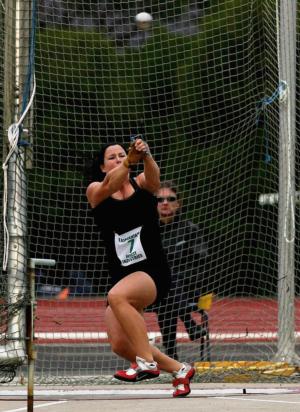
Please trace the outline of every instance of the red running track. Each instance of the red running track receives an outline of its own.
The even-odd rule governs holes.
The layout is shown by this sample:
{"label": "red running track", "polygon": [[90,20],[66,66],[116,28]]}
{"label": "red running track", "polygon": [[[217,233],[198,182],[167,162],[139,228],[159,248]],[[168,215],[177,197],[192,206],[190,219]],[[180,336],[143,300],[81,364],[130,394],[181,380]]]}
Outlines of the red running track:
{"label": "red running track", "polygon": [[[66,300],[38,300],[36,312],[35,331],[38,343],[71,342],[78,343],[100,341],[107,341],[104,315],[106,304],[105,299],[70,299]],[[275,340],[277,330],[277,300],[248,298],[225,298],[215,300],[209,312],[209,322],[211,339],[225,340]],[[145,318],[149,334],[160,334],[155,313],[146,313]],[[295,317],[296,331],[300,333],[300,299],[295,300]],[[187,340],[186,330],[179,319],[177,330],[177,340]],[[193,313],[195,319],[201,321],[199,313]]]}

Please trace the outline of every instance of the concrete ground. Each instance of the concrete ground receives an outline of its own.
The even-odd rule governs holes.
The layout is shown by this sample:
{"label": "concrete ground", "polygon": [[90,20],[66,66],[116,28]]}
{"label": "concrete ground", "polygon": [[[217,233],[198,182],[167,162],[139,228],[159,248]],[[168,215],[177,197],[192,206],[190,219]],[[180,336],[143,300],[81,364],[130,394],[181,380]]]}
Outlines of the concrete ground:
{"label": "concrete ground", "polygon": [[[233,412],[251,412],[255,411],[274,412],[281,412],[285,411],[300,412],[300,385],[292,384],[192,384],[192,392],[189,397],[182,399],[172,399],[172,390],[169,384],[130,384],[124,384],[113,386],[108,385],[73,387],[48,387],[42,386],[34,388],[34,410],[52,412],[99,412],[123,411],[138,412],[157,412],[161,410],[165,412],[201,411],[210,412],[228,411]],[[0,386],[0,412],[18,412],[27,411],[27,388],[19,386]]]}

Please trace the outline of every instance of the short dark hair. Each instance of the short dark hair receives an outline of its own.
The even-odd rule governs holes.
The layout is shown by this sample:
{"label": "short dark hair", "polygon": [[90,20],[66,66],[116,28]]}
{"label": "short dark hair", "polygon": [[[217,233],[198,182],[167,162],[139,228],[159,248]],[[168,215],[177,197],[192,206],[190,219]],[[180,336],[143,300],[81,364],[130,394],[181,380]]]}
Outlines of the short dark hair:
{"label": "short dark hair", "polygon": [[112,142],[106,144],[101,147],[99,151],[95,153],[92,159],[87,160],[87,161],[84,168],[84,174],[86,181],[87,185],[95,181],[103,181],[105,177],[106,173],[102,172],[101,167],[104,163],[104,159],[105,153],[108,147],[112,146],[117,145],[121,146],[125,151],[127,151],[124,145],[124,144],[117,142]]}

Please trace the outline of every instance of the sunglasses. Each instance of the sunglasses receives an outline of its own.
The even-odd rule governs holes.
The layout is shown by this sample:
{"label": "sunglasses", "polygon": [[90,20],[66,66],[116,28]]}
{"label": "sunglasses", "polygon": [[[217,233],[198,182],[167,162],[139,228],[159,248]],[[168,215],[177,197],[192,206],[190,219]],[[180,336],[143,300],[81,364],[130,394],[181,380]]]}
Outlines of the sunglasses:
{"label": "sunglasses", "polygon": [[157,197],[157,199],[158,203],[162,203],[166,200],[168,202],[174,202],[178,199],[174,196],[170,196],[166,197]]}

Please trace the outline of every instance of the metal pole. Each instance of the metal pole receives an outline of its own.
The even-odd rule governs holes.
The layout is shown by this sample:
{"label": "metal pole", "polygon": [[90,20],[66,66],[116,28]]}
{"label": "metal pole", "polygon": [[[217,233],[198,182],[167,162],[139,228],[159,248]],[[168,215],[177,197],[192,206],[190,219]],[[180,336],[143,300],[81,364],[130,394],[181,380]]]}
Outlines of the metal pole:
{"label": "metal pole", "polygon": [[[27,204],[26,200],[27,186],[26,178],[24,174],[24,150],[20,148],[18,154],[14,153],[10,160],[8,168],[8,217],[9,239],[9,247],[7,273],[8,279],[8,298],[9,308],[13,309],[15,305],[23,301],[25,303],[27,287],[26,283],[27,257]],[[18,311],[10,317],[8,325],[8,339],[18,340],[25,351],[24,335],[25,337],[25,304],[23,310]]]}
{"label": "metal pole", "polygon": [[30,301],[26,309],[26,326],[27,346],[26,344],[27,351],[28,373],[27,398],[27,412],[33,412],[34,398],[34,364],[36,357],[36,352],[34,344],[34,320],[36,304],[35,297],[35,269],[29,266],[28,275],[29,292],[30,296]]}
{"label": "metal pole", "polygon": [[[7,225],[10,240],[8,248],[7,281],[7,301],[9,309],[13,307],[16,303],[25,298],[26,288],[26,280],[24,275],[26,272],[26,247],[25,243],[26,227],[26,204],[20,203],[26,192],[26,182],[22,173],[22,162],[24,151],[16,151],[11,157],[8,166],[7,175]],[[15,104],[16,82],[16,32],[17,28],[16,19],[16,0],[5,0],[5,39],[4,62],[4,91],[3,134],[7,136],[7,129],[14,122],[17,111]],[[12,312],[8,319],[7,336],[8,343],[0,347],[0,361],[4,359],[16,364],[21,363],[25,358],[25,342],[24,338],[25,330],[25,308],[17,313]],[[3,160],[8,152],[8,144],[7,139],[3,139],[4,144],[3,149]]]}
{"label": "metal pole", "polygon": [[278,44],[279,80],[283,86],[279,104],[279,119],[280,123],[279,136],[279,206],[278,229],[278,250],[279,254],[278,271],[278,346],[275,360],[287,362],[293,364],[300,364],[300,359],[295,352],[295,316],[294,301],[295,289],[294,285],[295,271],[294,263],[295,255],[294,249],[295,245],[295,127],[296,69],[296,18],[297,4],[296,0],[280,0],[279,13],[279,40]]}
{"label": "metal pole", "polygon": [[28,274],[29,296],[29,302],[27,306],[26,313],[27,348],[28,370],[27,400],[27,412],[33,412],[34,404],[34,373],[35,367],[36,351],[34,341],[34,324],[36,303],[35,294],[35,269],[37,265],[50,266],[54,266],[56,262],[51,259],[40,259],[30,258],[28,264]]}
{"label": "metal pole", "polygon": [[[8,343],[0,347],[0,360],[7,360],[16,365],[22,363],[25,359],[26,349],[25,340],[25,301],[27,297],[27,281],[26,276],[27,266],[27,184],[25,170],[25,147],[16,147],[7,162],[7,202],[5,202],[7,213],[5,220],[8,236],[5,245],[7,260],[7,288],[6,292],[9,313],[6,339]],[[4,99],[5,103],[3,117],[4,128],[3,132],[6,136],[8,128],[18,119],[23,101],[25,88],[28,65],[30,31],[31,21],[31,2],[22,0],[5,0],[5,34],[4,69]],[[6,157],[10,149],[7,139],[3,139],[4,144],[3,151],[3,158],[6,162]],[[17,311],[13,310],[16,306],[20,306],[24,302],[21,309]]]}
{"label": "metal pole", "polygon": [[[15,47],[14,43],[15,33],[15,11],[16,9],[15,0],[6,0],[4,5],[5,9],[4,18],[5,16],[4,29],[5,33],[4,46],[4,83],[3,87],[4,93],[3,100],[4,104],[3,111],[3,129],[2,131],[3,135],[7,135],[7,130],[14,120],[14,109],[15,87],[15,73],[14,69],[15,65]],[[3,161],[6,157],[7,151],[7,140],[3,138]]]}

